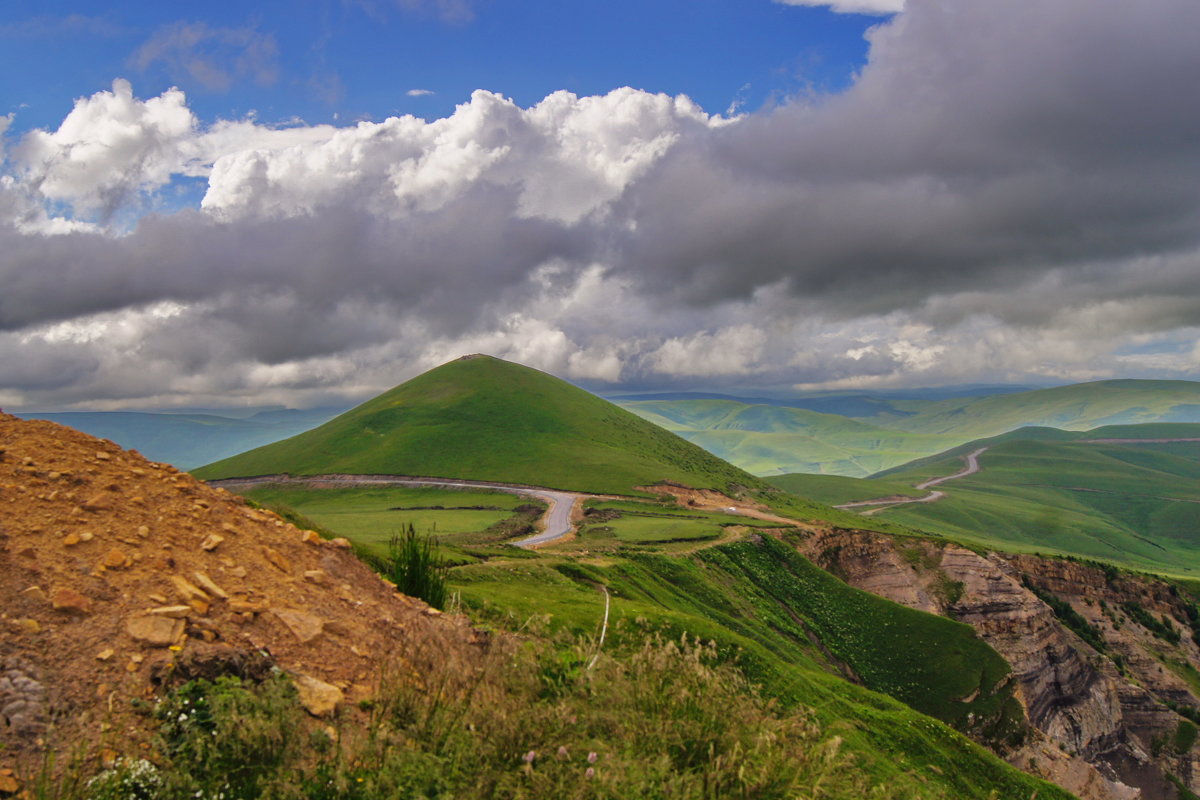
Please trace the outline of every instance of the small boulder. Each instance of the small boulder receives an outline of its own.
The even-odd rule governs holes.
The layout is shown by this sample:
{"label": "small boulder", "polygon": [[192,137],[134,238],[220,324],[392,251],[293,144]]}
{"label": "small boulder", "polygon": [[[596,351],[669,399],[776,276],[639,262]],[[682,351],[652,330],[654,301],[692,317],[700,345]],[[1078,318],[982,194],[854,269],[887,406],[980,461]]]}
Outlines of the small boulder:
{"label": "small boulder", "polygon": [[154,647],[166,647],[172,645],[182,636],[185,622],[181,619],[173,619],[169,617],[148,615],[129,618],[126,622],[126,631],[135,640]]}
{"label": "small boulder", "polygon": [[55,610],[72,614],[83,615],[91,613],[93,600],[69,588],[59,587],[53,591],[50,598],[52,605]]}
{"label": "small boulder", "polygon": [[302,643],[306,643],[316,638],[323,632],[324,624],[320,618],[305,612],[292,609],[279,609],[271,611],[296,637]]}
{"label": "small boulder", "polygon": [[301,673],[294,676],[294,680],[302,706],[313,716],[320,717],[330,715],[342,701],[344,696],[341,690],[330,684],[308,675]]}

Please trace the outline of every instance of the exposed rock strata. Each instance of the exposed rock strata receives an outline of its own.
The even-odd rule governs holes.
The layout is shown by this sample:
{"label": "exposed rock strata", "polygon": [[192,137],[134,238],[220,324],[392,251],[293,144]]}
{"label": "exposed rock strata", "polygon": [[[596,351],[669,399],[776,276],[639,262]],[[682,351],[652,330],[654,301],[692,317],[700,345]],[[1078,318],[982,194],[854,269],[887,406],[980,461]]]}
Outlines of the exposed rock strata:
{"label": "exposed rock strata", "polygon": [[[1167,773],[1195,790],[1198,765],[1194,746],[1185,753],[1174,753],[1175,736],[1183,719],[1166,702],[1200,708],[1191,686],[1166,663],[1174,661],[1179,672],[1200,668],[1200,655],[1187,628],[1185,603],[1167,584],[1082,563],[1032,556],[982,555],[955,545],[836,530],[815,534],[806,540],[805,553],[852,585],[910,607],[952,617],[969,624],[1011,664],[1029,720],[1043,738],[1008,756],[1016,766],[1044,775],[1086,798],[1175,798],[1178,794]],[[1065,601],[1100,632],[1106,646],[1101,654],[1064,625],[1050,608],[1025,583]],[[1166,616],[1182,634],[1178,645],[1169,644],[1120,612],[1123,602],[1136,601],[1156,617]]]}

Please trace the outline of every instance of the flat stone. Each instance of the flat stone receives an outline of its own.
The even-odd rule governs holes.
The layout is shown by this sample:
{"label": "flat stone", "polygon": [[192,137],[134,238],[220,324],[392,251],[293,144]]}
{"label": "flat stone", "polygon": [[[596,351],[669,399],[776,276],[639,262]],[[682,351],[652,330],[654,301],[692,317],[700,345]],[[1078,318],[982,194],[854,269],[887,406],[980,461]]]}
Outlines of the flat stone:
{"label": "flat stone", "polygon": [[21,591],[20,594],[34,601],[43,603],[47,601],[48,599],[45,593],[40,586],[35,585],[27,588]]}
{"label": "flat stone", "polygon": [[322,540],[319,534],[311,530],[302,531],[301,541],[310,544],[320,544]]}
{"label": "flat stone", "polygon": [[212,533],[207,536],[201,543],[200,548],[206,551],[213,551],[224,541],[224,537],[218,534]]}
{"label": "flat stone", "polygon": [[109,569],[118,569],[129,565],[130,561],[127,555],[117,548],[113,548],[106,553],[101,562],[103,566]]}
{"label": "flat stone", "polygon": [[76,533],[73,532],[66,535],[63,540],[63,544],[68,547],[76,545],[80,543],[80,536]]}
{"label": "flat stone", "polygon": [[327,573],[323,570],[318,569],[305,571],[303,575],[304,579],[313,583],[320,585],[324,584],[328,577]]}
{"label": "flat stone", "polygon": [[51,602],[54,609],[74,614],[85,615],[91,613],[92,603],[91,599],[71,589],[65,587],[61,587],[54,590],[51,595]]}
{"label": "flat stone", "polygon": [[185,619],[192,611],[192,607],[188,605],[170,605],[168,606],[160,606],[149,610],[147,613],[154,616],[161,616],[176,619]]}
{"label": "flat stone", "polygon": [[148,616],[132,617],[126,621],[126,630],[132,638],[140,642],[156,647],[166,647],[175,643],[182,636],[184,629],[184,621],[180,619],[173,619],[168,617],[146,615]]}
{"label": "flat stone", "polygon": [[266,560],[282,572],[290,574],[292,570],[291,562],[277,550],[264,545],[261,549],[263,555]]}
{"label": "flat stone", "polygon": [[185,601],[189,601],[193,599],[198,599],[207,601],[211,599],[208,594],[182,576],[172,575],[169,579],[175,587],[177,592]]}
{"label": "flat stone", "polygon": [[308,613],[292,609],[280,609],[271,611],[296,637],[302,643],[306,643],[318,637],[323,632],[324,624],[320,618]]}
{"label": "flat stone", "polygon": [[234,613],[247,614],[260,613],[268,610],[269,604],[265,601],[230,600],[229,607]]}
{"label": "flat stone", "polygon": [[93,512],[93,513],[110,509],[112,504],[111,498],[102,492],[91,497],[80,506],[84,511]]}
{"label": "flat stone", "polygon": [[217,584],[205,573],[196,571],[194,577],[199,585],[206,591],[215,596],[221,599],[229,599],[229,594]]}
{"label": "flat stone", "polygon": [[294,682],[297,689],[300,702],[307,711],[314,716],[320,717],[330,715],[342,701],[344,696],[341,690],[330,684],[308,675],[301,673],[294,676]]}
{"label": "flat stone", "polygon": [[23,618],[15,620],[15,624],[25,632],[35,634],[40,633],[42,629],[40,624],[37,620],[29,618]]}

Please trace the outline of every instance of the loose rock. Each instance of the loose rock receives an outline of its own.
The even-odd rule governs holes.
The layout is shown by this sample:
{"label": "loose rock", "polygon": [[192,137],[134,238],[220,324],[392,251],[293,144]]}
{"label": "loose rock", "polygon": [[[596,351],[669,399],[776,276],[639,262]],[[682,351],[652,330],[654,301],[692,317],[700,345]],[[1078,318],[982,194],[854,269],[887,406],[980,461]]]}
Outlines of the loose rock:
{"label": "loose rock", "polygon": [[343,699],[343,692],[335,686],[308,675],[301,673],[294,676],[294,680],[302,706],[311,714],[318,717],[325,716],[332,713]]}

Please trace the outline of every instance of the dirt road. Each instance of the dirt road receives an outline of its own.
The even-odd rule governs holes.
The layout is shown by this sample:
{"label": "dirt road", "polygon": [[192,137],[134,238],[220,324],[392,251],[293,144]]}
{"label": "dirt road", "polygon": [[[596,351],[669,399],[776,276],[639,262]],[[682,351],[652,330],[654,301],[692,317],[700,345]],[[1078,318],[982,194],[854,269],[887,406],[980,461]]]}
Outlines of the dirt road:
{"label": "dirt road", "polygon": [[[946,495],[943,491],[932,491],[927,495],[917,498],[909,498],[892,496],[848,503],[835,506],[840,509],[851,509],[875,506],[875,510],[906,504],[935,502]],[[964,456],[966,466],[960,471],[951,475],[934,478],[918,484],[914,488],[920,490],[926,490],[948,481],[968,476],[977,473],[981,469],[978,460],[979,456],[989,448],[982,447]]]}

